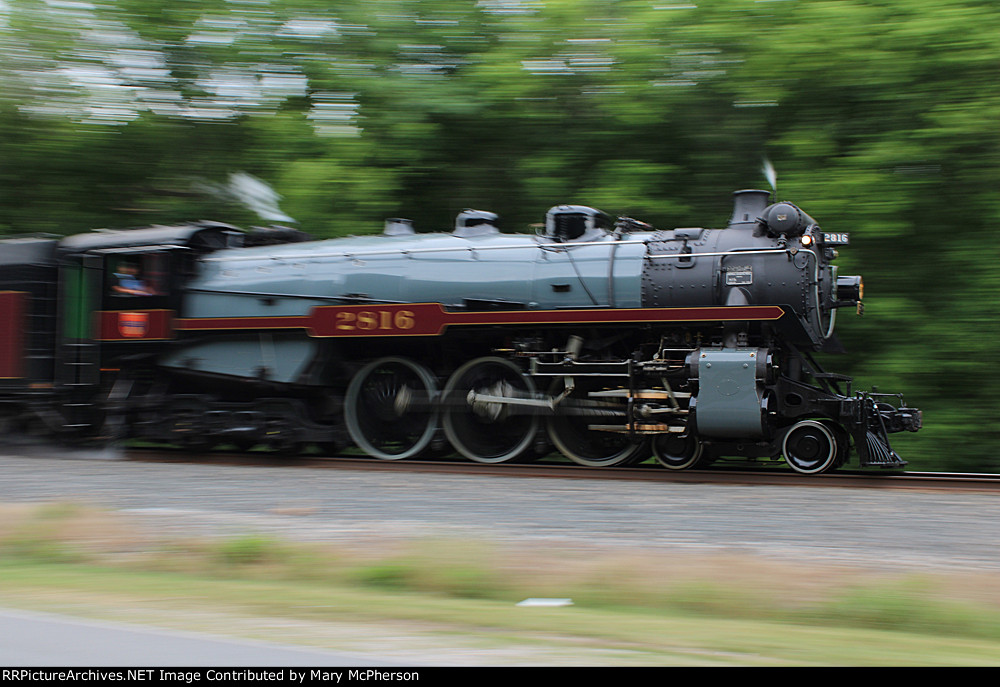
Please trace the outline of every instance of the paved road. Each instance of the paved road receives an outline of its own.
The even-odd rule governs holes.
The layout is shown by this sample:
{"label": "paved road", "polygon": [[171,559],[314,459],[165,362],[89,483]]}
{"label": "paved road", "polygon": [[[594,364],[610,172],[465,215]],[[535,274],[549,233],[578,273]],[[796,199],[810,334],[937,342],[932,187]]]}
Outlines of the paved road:
{"label": "paved road", "polygon": [[113,623],[74,619],[56,615],[0,609],[0,666],[37,667],[97,667],[104,666],[127,667],[208,666],[217,668],[227,666],[312,666],[383,666],[392,665],[363,655],[332,652],[244,640],[232,640],[203,634],[187,633]]}
{"label": "paved road", "polygon": [[155,463],[53,457],[36,451],[34,456],[0,456],[0,503],[74,500],[119,510],[168,533],[173,530],[184,535],[240,535],[253,532],[309,541],[356,542],[448,535],[582,548],[637,548],[676,552],[721,552],[914,569],[1000,570],[1000,497],[988,494],[919,492],[866,489],[679,484],[427,474],[405,472]]}

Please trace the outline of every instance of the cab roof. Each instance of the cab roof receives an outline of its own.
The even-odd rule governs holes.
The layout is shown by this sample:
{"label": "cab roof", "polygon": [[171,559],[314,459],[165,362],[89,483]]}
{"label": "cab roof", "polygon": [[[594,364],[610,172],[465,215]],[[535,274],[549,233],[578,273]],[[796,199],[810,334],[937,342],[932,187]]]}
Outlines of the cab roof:
{"label": "cab roof", "polygon": [[59,244],[60,253],[69,254],[96,252],[108,252],[120,249],[183,247],[203,253],[242,245],[242,232],[234,226],[210,221],[200,221],[191,223],[169,226],[158,225],[146,228],[114,230],[98,230],[65,238]]}

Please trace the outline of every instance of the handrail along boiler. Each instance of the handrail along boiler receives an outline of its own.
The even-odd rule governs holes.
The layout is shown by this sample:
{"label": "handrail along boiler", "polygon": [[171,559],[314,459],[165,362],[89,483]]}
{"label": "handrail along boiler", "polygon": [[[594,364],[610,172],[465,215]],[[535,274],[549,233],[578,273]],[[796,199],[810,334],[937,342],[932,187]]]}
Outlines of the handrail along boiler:
{"label": "handrail along boiler", "polygon": [[[0,259],[0,309],[17,324],[0,343],[0,408],[11,417],[67,436],[131,436],[199,448],[264,444],[286,453],[312,443],[334,451],[350,441],[373,457],[392,460],[453,451],[480,463],[508,462],[557,451],[587,466],[623,465],[653,456],[667,469],[688,469],[722,458],[784,461],[797,472],[815,474],[839,467],[855,450],[860,464],[891,467],[905,464],[889,444],[890,433],[921,428],[922,415],[895,395],[851,391],[851,378],[822,370],[812,354],[840,350],[833,330],[840,307],[862,308],[862,278],[838,275],[833,261],[848,235],[823,233],[814,219],[789,202],[770,203],[767,191],[736,191],[733,215],[726,229],[682,228],[660,231],[631,218],[612,218],[586,205],[552,207],[538,235],[500,233],[494,213],[466,209],[450,233],[416,234],[407,220],[390,220],[383,235],[304,242],[300,232],[273,229],[245,234],[228,225],[209,223],[6,241]],[[130,279],[131,289],[114,288],[115,279]]]}

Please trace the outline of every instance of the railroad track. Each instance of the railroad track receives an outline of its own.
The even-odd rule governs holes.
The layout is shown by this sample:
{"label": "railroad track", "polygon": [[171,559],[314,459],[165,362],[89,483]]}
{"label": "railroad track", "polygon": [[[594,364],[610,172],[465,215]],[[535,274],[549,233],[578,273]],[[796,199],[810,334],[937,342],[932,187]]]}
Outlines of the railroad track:
{"label": "railroad track", "polygon": [[214,452],[195,454],[179,450],[130,448],[124,451],[124,459],[135,461],[275,466],[374,471],[378,470],[465,475],[491,475],[495,476],[683,483],[769,485],[890,489],[1000,492],[1000,474],[982,473],[952,473],[885,471],[855,471],[845,470],[814,476],[802,475],[779,466],[763,466],[754,468],[728,467],[677,472],[654,465],[607,468],[591,468],[572,464],[546,461],[518,464],[479,464],[457,459],[384,461],[368,457],[347,456],[333,457],[309,456],[283,457],[272,453],[252,452],[244,453]]}

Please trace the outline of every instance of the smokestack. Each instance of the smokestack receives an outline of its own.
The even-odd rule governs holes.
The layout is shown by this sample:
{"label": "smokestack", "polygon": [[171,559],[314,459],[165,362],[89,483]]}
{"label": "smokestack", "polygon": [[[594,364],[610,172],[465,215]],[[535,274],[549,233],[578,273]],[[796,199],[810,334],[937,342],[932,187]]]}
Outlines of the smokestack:
{"label": "smokestack", "polygon": [[755,225],[757,220],[769,204],[770,192],[764,190],[748,189],[746,190],[739,190],[733,193],[734,201],[733,215],[730,220],[730,227],[737,225]]}

